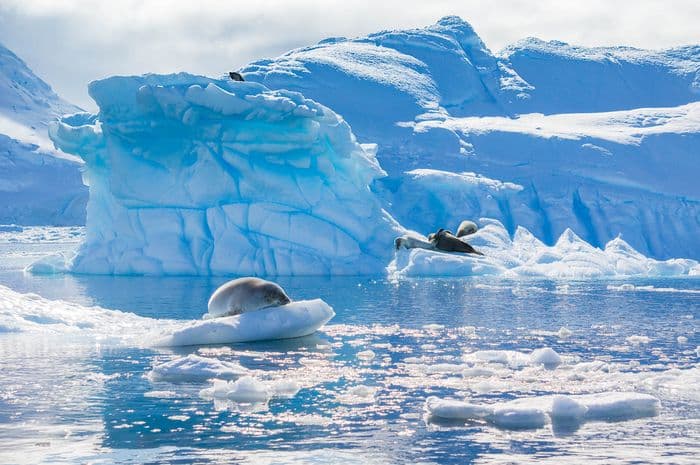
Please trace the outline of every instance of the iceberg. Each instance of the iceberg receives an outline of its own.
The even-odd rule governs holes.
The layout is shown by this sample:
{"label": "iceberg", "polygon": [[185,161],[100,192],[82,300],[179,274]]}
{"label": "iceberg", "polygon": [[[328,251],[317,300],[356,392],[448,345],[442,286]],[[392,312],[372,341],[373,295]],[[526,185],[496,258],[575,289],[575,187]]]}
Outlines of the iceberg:
{"label": "iceberg", "polygon": [[347,123],[331,110],[292,91],[271,91],[258,83],[217,80],[184,74],[137,77],[115,77],[90,83],[89,92],[101,109],[98,115],[80,113],[64,117],[50,126],[50,137],[61,150],[81,156],[85,162],[84,175],[90,185],[86,240],[69,266],[77,273],[180,275],[284,275],[371,274],[381,270],[390,257],[393,238],[402,229],[384,209],[369,185],[385,174],[376,160],[373,147],[358,144]]}

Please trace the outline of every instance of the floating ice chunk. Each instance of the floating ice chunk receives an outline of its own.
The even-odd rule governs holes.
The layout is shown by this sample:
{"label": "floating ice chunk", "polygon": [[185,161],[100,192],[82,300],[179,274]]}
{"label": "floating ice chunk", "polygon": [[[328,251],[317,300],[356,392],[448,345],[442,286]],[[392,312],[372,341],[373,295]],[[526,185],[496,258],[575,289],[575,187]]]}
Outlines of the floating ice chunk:
{"label": "floating ice chunk", "polygon": [[588,408],[587,409],[585,420],[621,421],[654,416],[658,415],[660,404],[658,399],[652,395],[632,392],[606,392],[604,393],[592,394],[577,396],[576,399]]}
{"label": "floating ice chunk", "polygon": [[363,385],[359,385],[351,387],[337,397],[340,402],[347,404],[365,404],[374,402],[375,398],[374,397],[378,389],[375,387]]}
{"label": "floating ice chunk", "polygon": [[538,349],[534,350],[530,355],[530,363],[542,365],[546,368],[553,369],[560,365],[562,362],[561,358],[557,352],[552,349],[548,347]]}
{"label": "floating ice chunk", "polygon": [[626,340],[629,344],[635,345],[648,344],[651,340],[652,339],[647,336],[643,335],[634,335],[627,337]]}
{"label": "floating ice chunk", "polygon": [[568,339],[573,333],[571,330],[565,327],[561,327],[558,332],[557,335],[558,333],[559,338],[564,339]]}
{"label": "floating ice chunk", "polygon": [[42,275],[47,274],[57,274],[64,273],[70,270],[74,254],[72,253],[57,252],[43,257],[29,265],[24,270],[29,273]]}
{"label": "floating ice chunk", "polygon": [[493,412],[493,407],[486,405],[474,404],[455,400],[443,399],[434,396],[430,396],[426,401],[426,409],[429,414],[433,416],[446,419],[469,420],[483,420],[492,416]]}
{"label": "floating ice chunk", "polygon": [[374,359],[376,355],[374,351],[370,350],[364,350],[366,351],[361,351],[356,354],[358,355],[356,355],[358,359],[368,361]]}
{"label": "floating ice chunk", "polygon": [[506,429],[526,429],[542,427],[548,421],[581,423],[587,421],[622,421],[654,416],[658,415],[660,404],[657,398],[648,394],[629,392],[601,392],[603,393],[566,396],[550,396],[532,397],[491,404],[475,404],[462,401],[429,397],[426,401],[426,411],[434,417],[457,420],[484,420],[498,427]]}
{"label": "floating ice chunk", "polygon": [[155,343],[159,346],[177,346],[228,343],[293,338],[304,336],[311,334],[327,323],[335,314],[332,308],[320,299],[304,301],[297,301],[283,306],[267,308],[234,316],[190,322],[162,337]]}
{"label": "floating ice chunk", "polygon": [[166,390],[158,390],[156,391],[148,391],[144,393],[144,397],[153,398],[174,398],[178,396],[177,392]]}
{"label": "floating ice chunk", "polygon": [[505,429],[535,429],[544,426],[547,420],[547,416],[544,411],[536,407],[526,406],[522,406],[511,404],[503,404],[495,408],[490,419],[495,426]]}
{"label": "floating ice chunk", "polygon": [[287,398],[291,398],[295,396],[299,391],[302,387],[296,381],[292,380],[282,380],[272,383],[271,388],[271,392],[274,397]]}
{"label": "floating ice chunk", "polygon": [[552,400],[551,411],[550,415],[553,421],[578,422],[582,421],[588,411],[588,407],[580,402],[575,400],[570,397],[561,395],[556,395]]}
{"label": "floating ice chunk", "polygon": [[678,336],[677,339],[678,344],[685,345],[683,344],[687,344],[688,340],[688,338],[684,336]]}
{"label": "floating ice chunk", "polygon": [[225,399],[239,403],[266,403],[272,396],[272,391],[268,385],[250,376],[244,376],[235,381],[214,380],[212,387],[207,388],[200,390],[200,396],[204,398]]}
{"label": "floating ice chunk", "polygon": [[146,376],[152,381],[183,382],[194,382],[203,381],[214,378],[225,379],[235,379],[247,374],[248,370],[236,363],[190,354],[188,356],[172,360],[155,366]]}
{"label": "floating ice chunk", "polygon": [[437,331],[441,330],[445,328],[445,326],[441,324],[425,324],[427,325],[423,325],[422,328],[431,331]]}
{"label": "floating ice chunk", "polygon": [[531,364],[530,355],[516,351],[508,350],[481,350],[463,355],[463,360],[468,363],[489,363],[506,365],[511,368],[519,368]]}

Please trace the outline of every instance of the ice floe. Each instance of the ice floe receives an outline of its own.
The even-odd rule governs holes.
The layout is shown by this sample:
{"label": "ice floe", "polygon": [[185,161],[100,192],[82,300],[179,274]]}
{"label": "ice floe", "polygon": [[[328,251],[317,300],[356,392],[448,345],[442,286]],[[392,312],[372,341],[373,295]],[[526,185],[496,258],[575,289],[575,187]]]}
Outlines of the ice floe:
{"label": "ice floe", "polygon": [[321,299],[315,299],[306,301],[298,301],[282,306],[266,308],[233,316],[216,318],[189,322],[157,340],[154,345],[163,346],[179,346],[213,344],[294,338],[308,335],[313,333],[328,322],[335,314],[332,308]]}
{"label": "ice floe", "polygon": [[[496,275],[507,277],[542,277],[560,279],[612,278],[629,276],[648,277],[700,275],[700,265],[696,260],[676,259],[661,261],[648,258],[633,249],[621,238],[612,239],[603,249],[595,248],[580,238],[571,230],[565,231],[553,246],[547,246],[524,228],[518,227],[512,239],[503,225],[496,220],[481,218],[481,230],[466,239],[476,249],[484,253],[484,257],[471,254],[448,253],[423,249],[397,250],[395,257],[387,268],[390,277],[395,278],[429,276],[463,276]],[[613,290],[631,290],[637,288],[624,286]]]}
{"label": "ice floe", "polygon": [[563,396],[559,395],[523,398],[510,401],[487,403],[472,403],[463,401],[431,397],[426,400],[426,410],[430,416],[444,419],[468,421],[484,421],[504,429],[531,429],[543,427],[547,422],[570,422],[581,423],[591,421],[622,421],[659,415],[660,401],[655,397],[648,394],[632,392],[603,392],[592,394]]}
{"label": "ice floe", "polygon": [[191,354],[185,357],[179,358],[158,364],[146,375],[150,381],[185,382],[199,382],[214,378],[223,379],[236,379],[247,374],[248,370],[243,367],[239,364],[234,362],[224,361],[208,357],[202,357],[195,354]]}

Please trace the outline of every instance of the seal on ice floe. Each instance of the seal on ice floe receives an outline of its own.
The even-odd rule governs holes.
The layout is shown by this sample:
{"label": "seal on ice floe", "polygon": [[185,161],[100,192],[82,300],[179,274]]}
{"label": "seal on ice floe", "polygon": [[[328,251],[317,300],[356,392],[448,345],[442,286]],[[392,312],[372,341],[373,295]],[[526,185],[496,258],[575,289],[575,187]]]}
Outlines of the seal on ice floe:
{"label": "seal on ice floe", "polygon": [[450,232],[441,228],[435,233],[429,236],[436,249],[448,252],[458,252],[482,255],[484,254],[474,249],[470,244],[456,236]]}
{"label": "seal on ice floe", "polygon": [[208,313],[207,317],[211,318],[236,315],[262,309],[267,307],[290,304],[291,300],[280,286],[272,282],[253,277],[237,278],[228,282],[219,287],[212,295],[208,303]]}
{"label": "seal on ice floe", "polygon": [[477,225],[474,222],[467,220],[461,222],[458,228],[456,233],[456,237],[460,238],[464,236],[470,235],[476,233],[478,229]]}

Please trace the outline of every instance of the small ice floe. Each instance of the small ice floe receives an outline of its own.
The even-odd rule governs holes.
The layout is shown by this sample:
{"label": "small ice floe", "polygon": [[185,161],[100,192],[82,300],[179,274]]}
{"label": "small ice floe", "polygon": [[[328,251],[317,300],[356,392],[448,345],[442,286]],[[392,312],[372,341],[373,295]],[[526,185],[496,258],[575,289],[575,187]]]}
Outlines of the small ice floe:
{"label": "small ice floe", "polygon": [[684,336],[678,336],[677,339],[677,343],[681,345],[687,344],[688,340],[688,338]]}
{"label": "small ice floe", "polygon": [[181,327],[170,332],[156,341],[155,346],[178,346],[233,343],[294,338],[310,335],[327,323],[335,314],[332,308],[319,298],[313,300],[292,302],[283,306],[266,308],[233,316],[223,317],[189,322]]}
{"label": "small ice floe", "polygon": [[441,324],[426,324],[421,327],[424,329],[430,331],[439,331],[445,328],[445,326]]}
{"label": "small ice floe", "polygon": [[261,381],[251,376],[244,376],[235,381],[214,380],[212,386],[201,390],[199,394],[202,398],[209,399],[230,401],[234,403],[249,404],[264,404],[274,397],[291,398],[299,391],[300,387],[296,382],[288,380],[276,382],[272,381],[268,382]]}
{"label": "small ice floe", "polygon": [[529,354],[511,350],[483,350],[477,351],[463,355],[462,360],[471,364],[501,364],[507,366],[512,369],[517,369],[526,366],[543,366],[548,369],[554,369],[562,363],[562,358],[557,352],[548,347],[544,347],[535,350]]}
{"label": "small ice floe", "polygon": [[560,339],[567,339],[572,336],[573,332],[569,329],[565,327],[561,327],[557,333]]}
{"label": "small ice floe", "polygon": [[378,389],[375,387],[363,385],[359,385],[351,387],[341,394],[337,396],[338,401],[345,404],[369,404],[375,402],[375,395]]}
{"label": "small ice floe", "polygon": [[548,369],[553,369],[559,366],[562,362],[562,360],[558,353],[552,349],[548,347],[538,349],[534,350],[530,355],[530,364],[535,365],[541,365]]}
{"label": "small ice floe", "polygon": [[478,404],[462,401],[429,397],[425,405],[430,420],[441,419],[467,421],[482,421],[504,429],[534,429],[543,427],[547,422],[551,422],[555,428],[563,424],[576,426],[589,421],[622,421],[657,416],[661,405],[656,397],[646,394],[631,392],[604,392],[602,393],[566,396],[558,395],[526,398],[490,404]]}
{"label": "small ice floe", "polygon": [[153,391],[148,391],[143,394],[144,397],[151,398],[164,398],[162,399],[170,398],[174,398],[179,396],[176,392],[167,390],[155,390]]}
{"label": "small ice floe", "polygon": [[626,340],[629,344],[634,345],[648,344],[651,340],[652,339],[647,336],[643,335],[634,335],[627,337]]}
{"label": "small ice floe", "polygon": [[149,380],[154,381],[181,382],[200,382],[215,378],[230,380],[236,379],[248,374],[248,370],[237,363],[225,361],[207,357],[202,357],[195,354],[191,354],[185,357],[179,358],[163,363],[157,365],[146,375]]}
{"label": "small ice floe", "polygon": [[357,353],[356,357],[361,360],[365,361],[369,361],[374,359],[376,355],[374,351],[370,350],[364,350],[366,351],[361,351]]}

